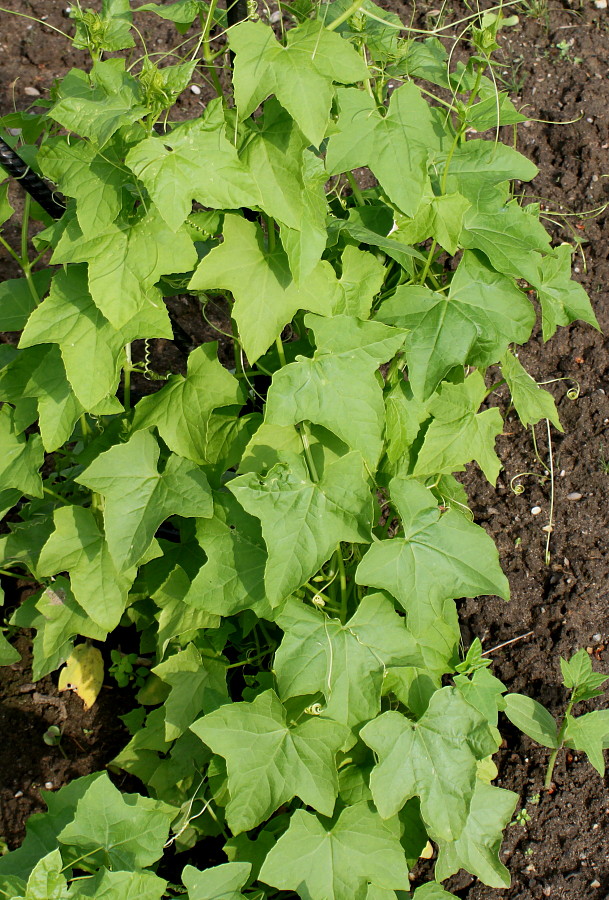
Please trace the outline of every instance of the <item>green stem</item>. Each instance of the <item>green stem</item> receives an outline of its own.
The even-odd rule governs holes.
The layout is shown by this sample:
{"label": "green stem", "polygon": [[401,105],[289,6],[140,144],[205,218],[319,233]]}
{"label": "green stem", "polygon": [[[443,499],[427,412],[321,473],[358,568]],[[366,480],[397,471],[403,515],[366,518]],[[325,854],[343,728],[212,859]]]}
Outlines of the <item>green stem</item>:
{"label": "green stem", "polygon": [[60,495],[51,489],[46,486],[43,487],[44,492],[60,502],[64,505],[70,505],[68,501]]}
{"label": "green stem", "polygon": [[215,57],[212,53],[209,40],[211,29],[213,25],[213,19],[218,0],[211,0],[205,21],[203,21],[203,14],[200,15],[200,19],[202,30],[201,42],[204,59],[212,81],[214,88],[219,96],[223,98],[224,94],[216,69],[213,63]]}
{"label": "green stem", "polygon": [[0,574],[5,576],[17,579],[25,579],[34,581],[36,579],[29,579],[28,576],[23,575],[16,573],[14,573],[4,568],[0,568]]}
{"label": "green stem", "polygon": [[22,264],[24,264],[28,258],[28,230],[31,206],[31,199],[30,195],[26,193],[25,198],[23,215],[21,227],[21,254]]}
{"label": "green stem", "polygon": [[553,751],[549,760],[544,783],[544,789],[549,790],[552,784],[552,777],[557,757],[559,752],[563,747],[564,739],[568,723],[568,718],[574,704],[573,693],[566,708],[564,717],[557,738],[558,746]]}
{"label": "green stem", "polygon": [[437,245],[437,242],[434,237],[431,245],[425,264],[420,280],[420,285],[424,284],[429,274],[431,266]]}
{"label": "green stem", "polygon": [[351,188],[353,196],[355,197],[358,206],[365,206],[365,200],[363,196],[355,178],[351,172],[347,170],[346,174],[347,180]]}
{"label": "green stem", "polygon": [[348,612],[347,604],[348,602],[348,597],[346,573],[340,542],[336,551],[336,557],[339,574],[340,598],[340,619],[342,624],[346,623]]}
{"label": "green stem", "polygon": [[267,236],[268,250],[272,253],[275,249],[276,244],[275,241],[276,236],[275,233],[275,222],[273,218],[269,216],[265,216],[265,218],[267,229]]}
{"label": "green stem", "polygon": [[319,478],[315,464],[312,456],[309,439],[307,432],[305,423],[303,422],[299,425],[295,425],[296,429],[300,436],[310,474],[313,481],[318,482]]}
{"label": "green stem", "polygon": [[22,261],[20,257],[6,241],[1,235],[0,238],[0,245],[4,247],[11,257],[18,263],[21,268],[23,268]]}
{"label": "green stem", "polygon": [[350,18],[354,14],[358,11],[361,5],[361,0],[356,0],[348,9],[325,27],[329,31],[333,31]]}
{"label": "green stem", "polygon": [[281,337],[279,335],[276,339],[275,343],[280,363],[283,368],[287,363],[285,353],[285,351]]}
{"label": "green stem", "polygon": [[128,343],[125,347],[125,352],[127,360],[127,365],[124,367],[123,372],[124,385],[123,396],[125,410],[129,411],[131,407],[131,378],[132,364],[131,343]]}

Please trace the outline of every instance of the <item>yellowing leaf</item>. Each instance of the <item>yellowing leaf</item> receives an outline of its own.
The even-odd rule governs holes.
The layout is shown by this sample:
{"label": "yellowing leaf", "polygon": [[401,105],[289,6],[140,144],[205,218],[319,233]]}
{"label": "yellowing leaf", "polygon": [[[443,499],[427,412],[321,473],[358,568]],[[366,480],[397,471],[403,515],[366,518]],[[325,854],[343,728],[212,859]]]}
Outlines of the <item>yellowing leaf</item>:
{"label": "yellowing leaf", "polygon": [[65,667],[60,671],[58,687],[59,691],[72,690],[83,700],[85,709],[89,709],[95,701],[103,684],[104,670],[102,656],[98,649],[85,643],[81,643],[75,647],[72,653],[68,658]]}

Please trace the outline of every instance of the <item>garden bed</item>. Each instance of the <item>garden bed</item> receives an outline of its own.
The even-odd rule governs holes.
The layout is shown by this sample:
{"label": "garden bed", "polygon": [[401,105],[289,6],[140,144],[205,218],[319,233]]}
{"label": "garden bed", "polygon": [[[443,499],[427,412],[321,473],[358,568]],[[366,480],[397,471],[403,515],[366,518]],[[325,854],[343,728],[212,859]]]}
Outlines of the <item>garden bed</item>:
{"label": "garden bed", "polygon": [[[477,634],[487,650],[513,640],[492,653],[495,673],[509,689],[535,696],[557,715],[564,708],[565,692],[560,686],[559,658],[588,647],[600,671],[609,671],[609,561],[606,547],[609,519],[609,356],[603,335],[580,323],[561,330],[546,346],[536,337],[519,356],[536,381],[566,378],[549,386],[556,399],[566,434],[551,431],[554,478],[554,527],[550,543],[550,564],[544,558],[552,486],[535,454],[531,436],[511,414],[496,447],[504,467],[495,491],[472,466],[465,480],[476,522],[483,524],[496,543],[513,592],[511,602],[485,598],[464,602],[460,608],[465,645]],[[576,275],[589,293],[602,329],[609,330],[609,217],[604,210],[592,219],[584,215],[609,201],[609,87],[609,14],[587,3],[581,7],[548,7],[547,21],[519,9],[520,23],[502,33],[501,46],[506,65],[496,72],[509,83],[514,101],[533,117],[572,124],[527,123],[518,130],[519,149],[539,166],[540,174],[525,192],[541,202],[561,229],[566,227],[559,215],[567,213],[571,230],[561,232],[566,240],[579,239],[586,260],[576,258]],[[512,887],[500,894],[461,872],[445,885],[459,897],[481,900],[502,896],[515,900],[605,898],[609,892],[609,792],[585,759],[562,755],[555,771],[553,794],[541,791],[548,751],[540,749],[504,720],[502,730],[510,747],[498,752],[499,785],[517,792],[531,820],[508,828],[501,858],[512,874]],[[0,728],[6,736],[0,757],[0,834],[12,849],[20,843],[28,815],[43,808],[38,790],[49,782],[54,790],[76,776],[97,770],[113,757],[127,736],[116,716],[130,708],[127,694],[105,690],[87,714],[76,697],[57,694],[52,676],[30,691],[27,650],[21,663],[0,671]],[[84,57],[37,24],[2,13],[0,113],[24,108],[72,65],[82,65]],[[49,22],[63,28],[65,2],[12,0],[13,10],[47,18]],[[46,727],[64,720],[69,723],[62,744],[68,760],[41,739]],[[200,318],[176,301],[181,326],[199,343],[204,337]],[[173,45],[175,34],[169,23],[148,30],[149,50]],[[178,108],[190,116],[205,102],[205,85],[200,94],[186,92]],[[158,341],[159,365],[176,370],[180,360]],[[536,428],[540,459],[548,464],[548,441],[541,425]],[[436,21],[432,8],[416,7],[420,26]],[[411,11],[404,3],[381,3],[408,21]],[[500,389],[490,399],[505,411],[507,396]],[[17,276],[5,258],[0,261],[1,277]],[[566,393],[577,381],[580,396],[572,401]],[[515,479],[525,488],[519,495],[510,488]],[[63,709],[48,700],[61,697]],[[607,705],[602,697],[593,707]]]}

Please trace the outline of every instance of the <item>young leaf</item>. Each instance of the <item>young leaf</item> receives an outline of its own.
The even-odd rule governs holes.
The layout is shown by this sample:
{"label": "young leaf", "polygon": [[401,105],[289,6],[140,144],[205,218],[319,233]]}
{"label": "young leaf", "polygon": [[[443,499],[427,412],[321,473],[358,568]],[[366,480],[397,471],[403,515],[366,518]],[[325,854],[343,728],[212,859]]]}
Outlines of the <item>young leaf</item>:
{"label": "young leaf", "polygon": [[386,269],[373,253],[360,250],[352,245],[346,245],[341,258],[342,270],[340,281],[344,294],[333,310],[334,315],[342,314],[360,319],[369,319],[373,299],[381,289],[386,273]]}
{"label": "young leaf", "polygon": [[73,882],[70,894],[70,900],[85,900],[89,898],[97,898],[105,900],[125,900],[129,898],[136,900],[162,900],[168,883],[149,870],[139,871],[110,871],[105,868],[100,868],[93,876],[80,881]]}
{"label": "young leaf", "polygon": [[586,753],[590,762],[603,778],[605,773],[605,764],[603,749],[607,747],[609,738],[609,710],[596,710],[578,717],[568,716],[565,734],[565,743],[570,747],[580,752]]}
{"label": "young leaf", "polygon": [[159,307],[161,300],[158,290],[153,287],[163,274],[192,271],[197,262],[197,254],[193,243],[184,227],[175,232],[168,227],[156,207],[152,206],[146,212],[145,207],[131,219],[119,219],[89,237],[83,234],[75,218],[69,222],[55,250],[51,261],[55,263],[88,262],[89,289],[95,304],[114,327],[120,329],[136,316],[144,313],[149,314],[149,307]]}
{"label": "young leaf", "polygon": [[441,514],[431,492],[414,480],[394,479],[390,484],[390,492],[400,514],[404,530],[404,536],[373,544],[359,564],[356,574],[356,582],[387,590],[396,597],[409,614],[408,623],[425,615],[431,599],[435,601],[482,594],[495,594],[508,599],[509,585],[499,566],[497,551],[485,532],[454,510]]}
{"label": "young leaf", "polygon": [[226,759],[230,797],[226,810],[228,824],[234,834],[256,827],[281,805],[289,802],[296,796],[325,815],[331,816],[338,790],[335,756],[350,732],[345,726],[326,718],[312,717],[292,728],[286,717],[286,712],[274,691],[270,690],[258,695],[252,703],[241,702],[228,704],[196,721],[191,728],[213,751]]}
{"label": "young leaf", "polygon": [[44,461],[44,453],[39,435],[33,435],[28,439],[22,434],[17,433],[15,426],[15,411],[9,406],[4,403],[0,411],[0,489],[19,489],[20,495],[25,494],[40,498],[44,496],[42,480],[39,471]]}
{"label": "young leaf", "polygon": [[275,656],[274,668],[280,695],[284,699],[296,696],[324,692],[326,701],[324,714],[351,727],[372,718],[379,713],[383,680],[387,666],[424,666],[423,658],[417,645],[405,628],[404,620],[396,612],[391,601],[381,594],[370,594],[362,600],[356,612],[345,625],[295,600],[289,600],[276,622],[286,632]]}
{"label": "young leaf", "polygon": [[241,900],[244,896],[240,890],[248,880],[252,864],[241,862],[230,862],[200,871],[189,865],[184,868],[182,874],[182,880],[188,891],[188,900]]}
{"label": "young leaf", "polygon": [[479,371],[475,371],[461,384],[443,383],[439,389],[436,397],[432,398],[428,408],[433,418],[427,430],[412,473],[419,477],[462,470],[467,462],[476,460],[489,482],[494,485],[501,469],[501,463],[494,450],[496,436],[502,431],[503,421],[500,411],[495,407],[477,412],[487,392],[483,377]]}
{"label": "young leaf", "polygon": [[[90,509],[76,506],[65,506],[55,509],[53,517],[55,530],[42,549],[39,557],[37,570],[40,575],[54,575],[63,571],[69,571],[72,591],[77,602],[96,625],[106,631],[111,631],[117,626],[126,606],[128,594],[137,572],[132,568],[119,572],[112,558],[107,541]],[[98,636],[85,632],[76,632],[92,637]]]}
{"label": "young leaf", "polygon": [[[130,0],[102,0],[100,15],[88,9],[83,15],[79,7],[71,12],[71,17],[76,20],[76,31],[72,45],[78,49],[88,49],[91,43],[90,34],[93,39],[98,50],[115,51],[134,47],[135,43],[131,33],[132,14],[130,8]],[[88,16],[94,17],[92,21]]]}
{"label": "young leaf", "polygon": [[[314,332],[317,349],[312,360],[301,356],[275,373],[268,393],[265,420],[272,424],[286,425],[297,424],[305,420],[322,425],[332,431],[354,450],[359,450],[371,469],[375,470],[381,453],[384,421],[384,406],[381,388],[375,375],[379,365],[394,356],[404,342],[405,332],[381,324],[338,315],[328,319],[308,314],[303,321]],[[358,392],[354,394],[352,385],[358,383]],[[349,416],[342,415],[345,409],[349,410]]]}
{"label": "young leaf", "polygon": [[547,748],[554,749],[558,747],[557,727],[554,719],[544,706],[528,696],[516,693],[505,694],[505,713],[508,719],[518,728],[536,742]]}
{"label": "young leaf", "polygon": [[499,858],[503,830],[511,819],[518,799],[518,795],[478,780],[465,826],[457,839],[450,842],[438,838],[438,858],[435,868],[435,878],[441,882],[462,868],[479,878],[485,884],[495,888],[507,888],[510,884],[510,874]]}
{"label": "young leaf", "polygon": [[261,22],[244,22],[229,30],[229,45],[235,56],[233,83],[240,118],[245,119],[273,92],[312,144],[318,148],[325,135],[334,91],[332,82],[347,84],[368,79],[367,67],[355,49],[338,35],[326,29],[321,21],[306,20],[302,24],[288,31],[286,47],[278,43],[271,28]]}
{"label": "young leaf", "polygon": [[0,666],[5,666],[21,661],[21,655],[17,649],[11,645],[2,632],[0,632]]}
{"label": "young leaf", "polygon": [[505,709],[505,702],[502,696],[506,689],[505,685],[485,668],[477,668],[469,678],[464,675],[459,675],[454,678],[455,686],[470,705],[479,711],[492,726],[497,727],[498,711]]}
{"label": "young leaf", "polygon": [[554,250],[553,257],[538,261],[535,273],[528,280],[537,289],[542,311],[542,325],[543,337],[546,341],[553,336],[558,326],[565,326],[578,319],[584,321],[598,329],[599,325],[591,306],[589,298],[582,286],[571,279],[571,258],[573,250],[569,244],[562,244]]}
{"label": "young leaf", "polygon": [[172,688],[164,706],[165,714],[165,736],[167,741],[174,740],[187,730],[201,712],[210,713],[229,700],[226,684],[226,664],[219,655],[217,661],[211,660],[207,656],[203,659],[194,644],[190,643],[184,650],[175,653],[153,668],[152,672]]}
{"label": "young leaf", "polygon": [[126,163],[145,186],[164,220],[173,231],[177,231],[191,211],[193,199],[206,207],[218,209],[258,206],[260,202],[259,191],[225,134],[226,128],[220,98],[210,102],[201,118],[179,124],[169,134],[155,135],[137,143],[127,154]]}
{"label": "young leaf", "polygon": [[20,339],[20,348],[43,343],[55,343],[59,345],[68,380],[77,399],[88,411],[117,390],[124,346],[141,337],[159,337],[172,338],[173,334],[165,308],[150,306],[140,315],[125,323],[119,331],[112,327],[94,303],[88,289],[86,266],[80,265],[61,270],[54,277],[49,296],[30,316]]}
{"label": "young leaf", "polygon": [[171,453],[161,473],[158,468],[160,448],[156,440],[148,430],[134,433],[127,444],[120,444],[99,455],[76,480],[105,497],[104,522],[109,551],[119,572],[124,572],[137,564],[150,545],[158,526],[171,515],[209,517],[214,513],[211,491],[204,473],[192,463]]}
{"label": "young leaf", "polygon": [[609,676],[603,673],[593,672],[591,659],[586,650],[582,649],[572,656],[570,660],[560,659],[560,664],[563,677],[563,686],[573,689],[573,702],[590,699],[603,693],[601,686],[608,680]]}
{"label": "young leaf", "polygon": [[25,900],[63,900],[67,895],[67,886],[66,877],[62,874],[63,863],[60,851],[55,849],[39,860],[34,867],[28,879],[25,894]]}
{"label": "young leaf", "polygon": [[[34,297],[30,283],[24,278],[4,280],[0,285],[0,330],[5,331],[18,331],[24,328],[30,315],[37,305],[37,301]],[[45,295],[48,289],[52,272],[49,268],[30,273],[36,298],[41,298]]]}
{"label": "young leaf", "polygon": [[430,836],[454,842],[465,826],[476,783],[477,761],[495,752],[496,744],[486,719],[463,699],[455,688],[443,688],[433,695],[426,712],[416,723],[397,712],[388,711],[365,725],[360,734],[363,740],[373,749],[380,760],[371,773],[370,785],[376,806],[384,819],[396,814],[408,799],[419,795],[421,802],[421,815]]}
{"label": "young leaf", "polygon": [[301,286],[292,280],[286,255],[280,247],[270,250],[265,248],[262,230],[256,225],[236,215],[226,215],[224,222],[224,242],[203,259],[190,281],[189,288],[196,290],[223,288],[231,290],[235,299],[233,316],[238,326],[240,338],[249,361],[253,363],[266,351],[299,309],[305,309],[328,316],[341,295],[341,289],[331,265],[324,261],[318,263]]}
{"label": "young leaf", "polygon": [[358,452],[352,452],[327,466],[319,482],[311,481],[303,458],[295,456],[275,465],[264,478],[251,473],[240,476],[229,483],[228,487],[246,511],[260,519],[268,554],[265,577],[268,600],[275,605],[299,587],[326,562],[340,541],[368,542],[371,519],[372,501],[362,458]]}
{"label": "young leaf", "polygon": [[539,386],[522,365],[516,356],[508,350],[501,361],[501,370],[510,390],[511,398],[522,424],[526,427],[530,424],[535,424],[545,418],[552,422],[558,430],[563,431],[554,399],[550,393]]}
{"label": "young leaf", "polygon": [[206,342],[189,354],[187,376],[177,375],[171,376],[164,387],[156,393],[140,400],[136,407],[132,427],[133,432],[155,427],[169,448],[175,453],[200,465],[216,462],[209,445],[213,443],[214,429],[210,421],[214,409],[243,402],[243,393],[238,381],[219,362],[217,356],[217,342]]}
{"label": "young leaf", "polygon": [[410,884],[403,850],[399,842],[399,832],[394,822],[385,822],[364,801],[344,809],[335,822],[322,823],[318,817],[299,809],[293,813],[288,830],[270,851],[261,869],[259,880],[280,889],[297,891],[300,895],[315,900],[365,900],[369,882],[389,890],[396,889],[409,890]]}
{"label": "young leaf", "polygon": [[419,88],[411,82],[402,86],[393,92],[387,114],[382,115],[373,98],[363,91],[348,89],[338,91],[339,115],[336,129],[330,136],[327,149],[326,165],[329,176],[367,165],[376,177],[392,202],[407,216],[414,216],[419,206],[427,181],[427,159],[429,150],[441,148],[446,132],[421,95]]}
{"label": "young leaf", "polygon": [[73,849],[74,856],[79,857],[84,853],[89,854],[89,860],[94,861],[96,852],[114,868],[129,870],[149,866],[161,857],[168,834],[170,824],[175,815],[175,809],[163,803],[135,794],[122,794],[112,783],[107,775],[103,774],[92,782],[78,802],[74,816],[58,835],[59,842]]}

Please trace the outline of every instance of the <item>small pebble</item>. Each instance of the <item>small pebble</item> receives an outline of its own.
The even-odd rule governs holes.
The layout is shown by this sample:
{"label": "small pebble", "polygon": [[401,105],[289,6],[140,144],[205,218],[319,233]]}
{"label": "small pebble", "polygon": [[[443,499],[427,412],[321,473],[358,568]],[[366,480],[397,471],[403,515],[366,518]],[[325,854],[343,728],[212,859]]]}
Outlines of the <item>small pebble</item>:
{"label": "small pebble", "polygon": [[599,633],[597,633],[593,635],[592,638],[595,642],[600,642],[601,640],[601,634]]}
{"label": "small pebble", "polygon": [[543,896],[547,897],[551,896],[552,890],[553,889],[549,886],[545,886],[542,890],[542,892]]}
{"label": "small pebble", "polygon": [[14,794],[14,799],[18,799],[22,797],[23,797],[23,791],[19,790]]}
{"label": "small pebble", "polygon": [[572,492],[567,495],[567,500],[572,501],[577,501],[581,499],[582,498],[582,494],[578,492]]}
{"label": "small pebble", "polygon": [[[590,883],[590,887],[593,888],[599,888],[602,884],[596,879]],[[604,0],[605,4],[605,8],[606,6],[606,0]]]}
{"label": "small pebble", "polygon": [[537,506],[534,506],[531,510],[531,514],[535,516],[539,515],[542,511],[541,507]]}
{"label": "small pebble", "polygon": [[559,477],[565,477],[566,473],[566,470],[562,469],[559,474]]}
{"label": "small pebble", "polygon": [[607,9],[607,0],[595,0],[594,4],[596,8],[602,10]]}
{"label": "small pebble", "polygon": [[32,86],[27,86],[24,88],[24,92],[27,96],[36,97],[40,96],[40,91],[36,88]]}
{"label": "small pebble", "polygon": [[271,14],[270,19],[270,23],[272,24],[276,24],[281,21],[282,17],[282,14],[280,10],[276,10]]}
{"label": "small pebble", "polygon": [[53,787],[53,783],[49,781],[45,782],[44,786],[46,790],[51,790]]}
{"label": "small pebble", "polygon": [[592,825],[592,829],[594,830],[598,830],[600,827],[599,823],[595,823]]}
{"label": "small pebble", "polygon": [[201,93],[201,89],[198,85],[194,84],[193,83],[190,87],[191,94],[192,93],[196,95],[200,95]]}
{"label": "small pebble", "polygon": [[543,526],[542,530],[547,533],[552,533],[554,529],[553,530],[553,526],[548,524],[548,525]]}

